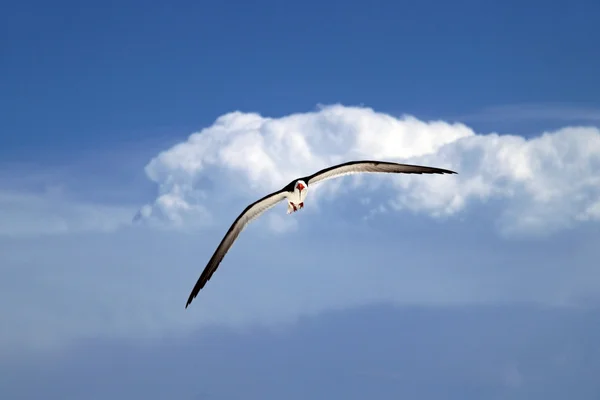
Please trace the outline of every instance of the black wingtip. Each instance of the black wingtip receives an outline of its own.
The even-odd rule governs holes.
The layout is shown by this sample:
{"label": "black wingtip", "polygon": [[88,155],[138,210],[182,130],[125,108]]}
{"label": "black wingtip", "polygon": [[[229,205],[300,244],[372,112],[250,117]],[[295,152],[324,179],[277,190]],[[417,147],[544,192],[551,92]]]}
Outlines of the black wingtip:
{"label": "black wingtip", "polygon": [[450,170],[445,169],[441,169],[441,172],[439,173],[445,174],[443,173],[450,174],[458,174],[457,172]]}
{"label": "black wingtip", "polygon": [[185,306],[185,309],[189,308],[188,307],[196,296],[196,292],[195,294],[193,290],[192,292],[189,296]]}
{"label": "black wingtip", "polygon": [[197,296],[202,288],[203,288],[205,284],[208,279],[205,281],[202,275],[201,277],[196,284],[192,290],[189,296],[185,307],[186,309]]}
{"label": "black wingtip", "polygon": [[194,297],[190,296],[187,301],[185,307],[186,310],[191,303]]}

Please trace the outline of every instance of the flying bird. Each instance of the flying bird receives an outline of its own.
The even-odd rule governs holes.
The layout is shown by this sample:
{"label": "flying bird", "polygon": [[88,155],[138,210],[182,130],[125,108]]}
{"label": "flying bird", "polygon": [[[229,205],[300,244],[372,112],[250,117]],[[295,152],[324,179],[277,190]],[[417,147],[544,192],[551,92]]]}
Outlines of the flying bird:
{"label": "flying bird", "polygon": [[361,173],[394,173],[417,174],[456,174],[456,172],[438,168],[381,161],[363,160],[365,161],[352,161],[332,166],[321,170],[311,175],[294,180],[279,190],[267,195],[251,204],[236,218],[210,259],[190,294],[185,307],[186,308],[210,279],[224,257],[240,233],[250,222],[281,201],[287,200],[288,204],[287,215],[303,208],[309,187],[315,183],[350,174]]}

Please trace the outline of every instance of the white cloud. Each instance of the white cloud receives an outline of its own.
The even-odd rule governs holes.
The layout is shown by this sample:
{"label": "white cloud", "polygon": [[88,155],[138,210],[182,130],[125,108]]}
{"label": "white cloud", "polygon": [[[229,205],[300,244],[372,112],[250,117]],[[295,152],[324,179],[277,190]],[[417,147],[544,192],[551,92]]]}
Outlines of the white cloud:
{"label": "white cloud", "polygon": [[[213,193],[260,196],[285,184],[294,178],[311,173],[328,165],[353,159],[379,159],[423,164],[456,170],[459,176],[403,176],[380,179],[352,177],[353,187],[367,184],[395,188],[397,193],[389,203],[393,209],[408,209],[435,217],[455,215],[464,211],[469,204],[483,204],[492,200],[499,201],[500,208],[494,210],[499,229],[506,234],[551,233],[579,222],[600,219],[600,131],[593,127],[568,127],[530,139],[514,135],[478,134],[464,124],[439,121],[422,121],[410,116],[398,118],[366,108],[333,105],[311,112],[295,114],[279,118],[267,118],[254,113],[233,112],[222,116],[211,126],[191,135],[188,140],[162,152],[150,161],[146,168],[147,176],[159,185],[159,196],[150,209],[149,215],[160,215],[173,222],[208,220],[207,187],[218,190]],[[339,180],[316,187],[310,194],[314,202],[322,191],[339,192],[341,184]],[[372,208],[379,209],[382,204],[372,201]]]}
{"label": "white cloud", "polygon": [[[106,204],[98,196],[109,191],[131,193],[137,190],[120,186],[106,176],[86,176],[86,168],[79,168],[93,193],[83,190],[34,192],[30,183],[17,190],[0,192],[0,303],[11,305],[0,312],[0,320],[8,327],[0,333],[0,357],[20,343],[22,347],[50,347],[86,337],[121,336],[136,337],[180,333],[202,324],[280,323],[310,313],[378,301],[405,304],[452,304],[515,301],[530,301],[553,305],[595,301],[594,293],[598,293],[596,233],[582,230],[533,243],[497,240],[473,214],[459,216],[479,202],[505,232],[546,231],[600,218],[597,180],[599,165],[599,131],[594,128],[567,128],[531,139],[514,136],[481,135],[460,124],[420,121],[411,117],[396,118],[367,109],[335,106],[277,119],[235,112],[221,117],[213,126],[160,154],[146,166],[147,175],[160,186],[156,201],[140,210],[139,219],[152,223],[152,215],[172,221],[178,230],[159,230],[129,227],[133,214],[129,206]],[[459,176],[354,177],[334,180],[313,189],[303,214],[285,215],[285,206],[253,224],[251,234],[241,236],[210,283],[187,311],[183,306],[191,288],[237,210],[228,209],[230,199],[237,196],[242,203],[328,164],[356,158],[378,158],[430,164],[458,170]],[[351,219],[323,218],[315,204],[330,200],[322,194],[352,191],[359,187],[385,190],[359,192],[353,206],[365,207],[364,213]],[[400,224],[383,217],[399,207],[434,216],[450,216],[442,230],[437,222],[404,212]],[[185,234],[178,229],[209,225],[205,232]],[[277,232],[294,230],[285,236],[264,234],[264,227]],[[226,212],[227,217],[214,225],[211,218]],[[23,174],[14,173],[13,186],[18,186]]]}

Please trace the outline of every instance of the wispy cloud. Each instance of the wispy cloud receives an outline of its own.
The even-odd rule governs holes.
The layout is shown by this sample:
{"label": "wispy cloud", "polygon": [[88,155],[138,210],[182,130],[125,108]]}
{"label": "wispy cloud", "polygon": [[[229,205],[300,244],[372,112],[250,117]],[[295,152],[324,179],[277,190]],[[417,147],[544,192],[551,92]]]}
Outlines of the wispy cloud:
{"label": "wispy cloud", "polygon": [[92,392],[96,398],[191,399],[318,399],[411,398],[417,392],[420,399],[458,398],[468,400],[487,398],[520,398],[554,400],[572,397],[583,400],[596,399],[600,364],[597,349],[600,321],[599,310],[560,310],[518,305],[499,307],[393,307],[379,305],[333,312],[322,313],[276,330],[255,327],[241,332],[223,327],[194,331],[188,335],[164,338],[140,343],[139,338],[106,340],[91,338],[73,345],[64,357],[15,361],[0,357],[0,394],[5,398],[88,398]]}
{"label": "wispy cloud", "polygon": [[504,122],[509,121],[513,122],[518,121],[554,121],[584,123],[596,123],[600,122],[600,108],[582,105],[577,105],[569,103],[525,103],[521,104],[512,104],[492,106],[484,108],[477,112],[452,117],[451,119],[466,122]]}
{"label": "wispy cloud", "polygon": [[21,236],[91,232],[95,231],[110,232],[124,226],[130,225],[131,215],[136,209],[132,206],[98,204],[91,202],[86,202],[70,199],[58,190],[39,193],[12,191],[0,191],[0,235],[17,237]]}

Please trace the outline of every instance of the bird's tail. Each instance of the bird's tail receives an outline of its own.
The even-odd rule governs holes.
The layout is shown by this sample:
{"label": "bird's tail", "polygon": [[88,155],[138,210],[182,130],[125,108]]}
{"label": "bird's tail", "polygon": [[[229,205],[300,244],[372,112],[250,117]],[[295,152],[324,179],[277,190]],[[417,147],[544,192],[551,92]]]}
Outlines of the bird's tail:
{"label": "bird's tail", "polygon": [[295,211],[293,206],[291,202],[288,202],[288,205],[287,214],[290,214]]}

